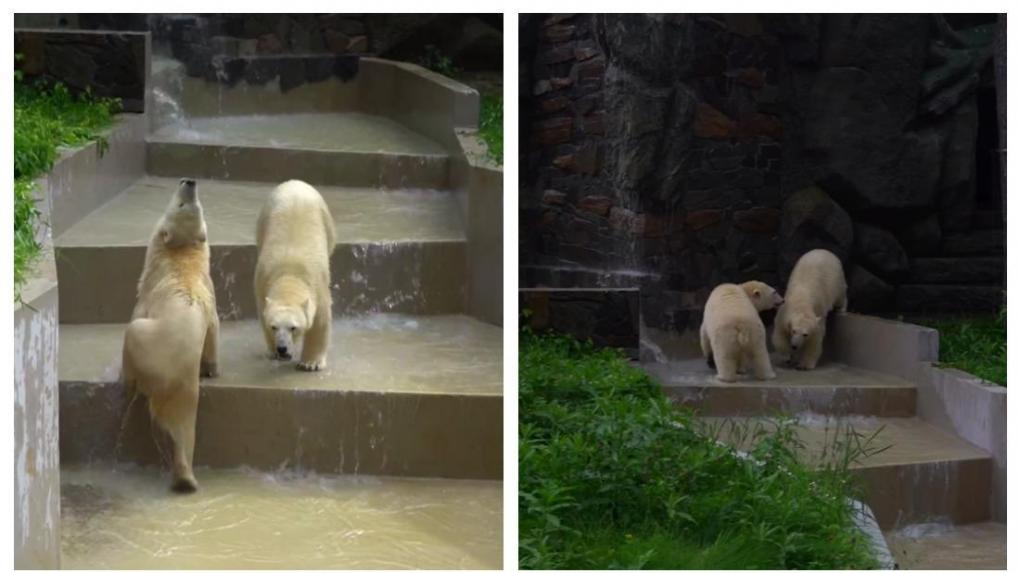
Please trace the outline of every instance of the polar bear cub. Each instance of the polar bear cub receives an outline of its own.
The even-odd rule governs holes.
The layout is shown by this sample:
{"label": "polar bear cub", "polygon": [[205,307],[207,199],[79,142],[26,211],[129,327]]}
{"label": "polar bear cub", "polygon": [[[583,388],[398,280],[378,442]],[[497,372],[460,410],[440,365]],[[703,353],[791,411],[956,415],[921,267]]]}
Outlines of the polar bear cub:
{"label": "polar bear cub", "polygon": [[335,244],[334,222],[325,201],[316,189],[302,181],[290,180],[279,185],[270,194],[258,217],[256,231],[257,259],[254,288],[258,313],[270,357],[290,361],[298,343],[303,343],[298,369],[313,371],[325,368],[330,344],[331,330],[330,256]]}
{"label": "polar bear cub", "polygon": [[138,299],[124,337],[121,379],[132,398],[137,390],[147,397],[151,416],[173,439],[173,490],[183,492],[195,491],[197,484],[192,469],[200,375],[216,377],[218,373],[218,349],[219,327],[213,285],[211,280],[206,225],[194,180],[183,179],[158,223],[147,248],[143,271],[138,286]]}
{"label": "polar bear cub", "polygon": [[771,309],[782,303],[783,299],[772,287],[759,281],[749,281],[739,285],[726,283],[718,286],[712,291],[706,304],[700,332],[701,346],[704,356],[710,365],[714,362],[717,368],[717,378],[722,381],[734,381],[738,372],[750,369],[756,378],[764,380],[775,378],[766,346],[766,332],[758,312]]}
{"label": "polar bear cub", "polygon": [[847,286],[841,262],[832,252],[822,249],[816,249],[803,254],[794,267],[787,285],[786,300],[777,313],[772,338],[774,347],[782,354],[787,355],[791,364],[802,370],[815,368],[823,350],[823,342],[826,330],[826,316],[834,308],[845,314],[847,307]]}

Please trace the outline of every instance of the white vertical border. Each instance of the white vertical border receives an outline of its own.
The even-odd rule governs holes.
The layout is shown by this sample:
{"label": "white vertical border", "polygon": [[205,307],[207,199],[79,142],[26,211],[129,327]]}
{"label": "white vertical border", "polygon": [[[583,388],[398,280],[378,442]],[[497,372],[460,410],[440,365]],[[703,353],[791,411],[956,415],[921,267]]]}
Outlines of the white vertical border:
{"label": "white vertical border", "polygon": [[503,540],[504,571],[518,570],[518,434],[517,430],[518,410],[518,281],[519,178],[518,87],[519,79],[518,46],[519,18],[516,12],[504,13],[504,84],[504,132],[503,219],[504,307],[503,368],[504,372],[503,445],[504,472],[503,489]]}

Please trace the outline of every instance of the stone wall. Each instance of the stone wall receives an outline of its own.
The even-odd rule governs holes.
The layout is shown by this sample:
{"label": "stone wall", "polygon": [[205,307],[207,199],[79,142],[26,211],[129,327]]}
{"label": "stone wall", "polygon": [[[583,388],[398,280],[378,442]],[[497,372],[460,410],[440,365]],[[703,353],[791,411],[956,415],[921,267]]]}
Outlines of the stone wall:
{"label": "stone wall", "polygon": [[795,259],[811,248],[829,248],[842,258],[851,284],[851,310],[904,312],[994,309],[1001,302],[1003,232],[996,127],[994,75],[989,61],[995,16],[875,15],[555,15],[521,15],[520,28],[521,174],[520,283],[521,287],[640,287],[643,325],[676,333],[696,327],[709,290],[719,282],[761,279],[783,288]]}
{"label": "stone wall", "polygon": [[[235,81],[240,67],[253,67],[249,72],[259,78],[276,69],[275,63],[283,56],[289,67],[302,65],[304,59],[292,56],[320,56],[367,55],[438,66],[440,59],[448,59],[448,64],[463,70],[485,70],[502,69],[502,14],[228,14],[18,14],[14,23],[19,27],[74,28],[96,30],[126,30],[151,31],[157,52],[184,62],[190,75],[216,78],[217,72],[226,73],[230,81]],[[230,65],[215,60],[230,58]]]}
{"label": "stone wall", "polygon": [[73,90],[82,91],[89,89],[95,96],[120,98],[124,112],[143,112],[145,102],[145,83],[148,71],[147,48],[148,37],[145,33],[116,32],[17,30],[14,37],[15,52],[23,57],[15,62],[15,67],[23,73],[26,81],[62,82]]}
{"label": "stone wall", "polygon": [[521,286],[640,286],[642,314],[647,326],[678,331],[695,326],[710,288],[719,282],[757,278],[775,282],[777,275],[777,232],[780,220],[781,135],[784,127],[777,113],[779,46],[753,19],[737,16],[539,15],[522,17],[521,120]]}

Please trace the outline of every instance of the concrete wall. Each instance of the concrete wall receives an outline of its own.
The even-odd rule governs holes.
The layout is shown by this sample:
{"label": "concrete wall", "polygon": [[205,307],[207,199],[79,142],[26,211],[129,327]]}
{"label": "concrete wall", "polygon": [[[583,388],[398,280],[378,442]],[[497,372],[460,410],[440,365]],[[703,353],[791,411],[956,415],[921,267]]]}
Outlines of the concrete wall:
{"label": "concrete wall", "polygon": [[939,359],[938,332],[933,329],[907,323],[856,314],[834,315],[827,335],[826,352],[834,359],[856,367],[891,374],[905,378],[917,385],[918,417],[958,436],[989,453],[993,458],[992,491],[990,495],[991,515],[995,520],[1006,522],[1006,388],[995,385],[958,370],[933,366]]}
{"label": "concrete wall", "polygon": [[450,160],[450,188],[456,193],[467,232],[468,247],[467,252],[468,282],[466,306],[468,313],[476,318],[495,325],[503,325],[503,171],[488,159],[485,148],[475,130],[457,129],[456,134],[459,152]]}
{"label": "concrete wall", "polygon": [[86,215],[110,199],[145,174],[145,140],[147,120],[144,114],[125,114],[117,117],[116,123],[106,134],[106,148],[95,142],[80,147],[63,151],[52,169],[38,187],[37,193],[47,204],[45,211],[49,213],[49,221],[53,236],[58,236]]}
{"label": "concrete wall", "polygon": [[14,320],[14,526],[14,568],[49,569],[59,568],[60,514],[60,486],[58,428],[59,395],[57,371],[58,329],[58,304],[56,274],[51,250],[47,258],[40,262],[35,276],[28,281],[21,294],[25,303],[16,306]]}

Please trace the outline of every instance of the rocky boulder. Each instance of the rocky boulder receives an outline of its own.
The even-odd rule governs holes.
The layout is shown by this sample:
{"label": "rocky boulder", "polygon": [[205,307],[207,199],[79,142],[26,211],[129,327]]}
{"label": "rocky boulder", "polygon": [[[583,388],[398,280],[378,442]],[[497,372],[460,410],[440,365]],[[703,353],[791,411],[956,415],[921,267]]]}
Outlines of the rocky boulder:
{"label": "rocky boulder", "polygon": [[787,276],[799,257],[808,251],[817,248],[829,249],[842,260],[846,261],[853,247],[854,227],[852,219],[825,191],[818,187],[808,187],[795,193],[788,198],[783,205],[779,231],[780,253],[780,264],[782,276]]}
{"label": "rocky boulder", "polygon": [[901,277],[909,273],[910,267],[907,255],[903,248],[892,233],[879,227],[859,222],[854,229],[853,254],[855,259],[869,269],[886,278],[893,279]]}

